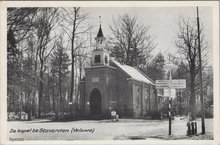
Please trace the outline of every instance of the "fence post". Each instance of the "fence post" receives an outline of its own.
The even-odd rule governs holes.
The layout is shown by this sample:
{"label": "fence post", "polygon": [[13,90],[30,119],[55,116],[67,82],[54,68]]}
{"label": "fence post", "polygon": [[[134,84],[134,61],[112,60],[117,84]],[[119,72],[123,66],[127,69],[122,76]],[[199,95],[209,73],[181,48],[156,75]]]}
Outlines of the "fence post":
{"label": "fence post", "polygon": [[195,132],[193,133],[197,134],[197,122],[195,122]]}
{"label": "fence post", "polygon": [[187,136],[190,136],[191,135],[190,122],[187,122],[187,128],[188,128],[187,132]]}
{"label": "fence post", "polygon": [[192,130],[191,128],[192,132],[192,135],[196,134],[193,132],[195,131],[194,128],[194,122],[191,122]]}

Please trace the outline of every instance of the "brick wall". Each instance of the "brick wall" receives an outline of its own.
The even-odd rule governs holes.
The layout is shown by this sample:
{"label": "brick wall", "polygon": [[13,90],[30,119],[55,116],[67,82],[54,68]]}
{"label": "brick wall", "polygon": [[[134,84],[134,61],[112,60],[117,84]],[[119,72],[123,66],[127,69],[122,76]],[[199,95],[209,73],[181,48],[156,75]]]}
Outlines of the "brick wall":
{"label": "brick wall", "polygon": [[90,95],[93,89],[97,88],[101,94],[102,110],[102,114],[105,115],[106,113],[110,115],[110,110],[115,110],[119,113],[120,117],[124,117],[128,116],[132,117],[139,118],[143,116],[147,117],[147,111],[155,109],[158,107],[156,106],[157,102],[156,95],[154,91],[154,86],[145,83],[130,79],[128,75],[124,72],[115,66],[105,66],[93,67],[85,69],[85,82],[81,84],[80,91],[84,91],[86,93],[79,93],[82,95],[80,100],[81,108],[85,108],[85,115],[90,115]]}

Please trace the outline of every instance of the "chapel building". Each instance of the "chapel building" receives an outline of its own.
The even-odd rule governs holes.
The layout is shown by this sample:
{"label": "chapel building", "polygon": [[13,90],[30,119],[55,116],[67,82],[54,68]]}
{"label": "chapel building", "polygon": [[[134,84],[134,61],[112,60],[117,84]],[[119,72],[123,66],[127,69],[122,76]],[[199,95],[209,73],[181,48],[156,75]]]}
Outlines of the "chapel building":
{"label": "chapel building", "polygon": [[96,39],[96,48],[92,52],[92,57],[91,66],[85,69],[85,77],[80,83],[80,109],[82,113],[86,116],[93,116],[108,117],[110,116],[110,112],[114,110],[118,113],[120,117],[129,117],[136,118],[147,117],[150,111],[158,110],[158,98],[156,94],[155,84],[149,77],[144,74],[139,70],[137,68],[122,64],[110,58],[109,53],[105,48],[105,41],[106,39],[103,34],[101,24]]}

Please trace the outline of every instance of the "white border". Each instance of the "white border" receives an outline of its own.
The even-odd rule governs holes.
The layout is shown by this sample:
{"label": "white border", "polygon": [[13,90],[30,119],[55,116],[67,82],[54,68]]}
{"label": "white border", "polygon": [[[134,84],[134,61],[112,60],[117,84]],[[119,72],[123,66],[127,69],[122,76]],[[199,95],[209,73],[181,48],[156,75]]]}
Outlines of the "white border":
{"label": "white border", "polygon": [[[162,1],[115,1],[72,1],[74,2],[68,1],[21,1],[17,2],[13,1],[5,1],[0,3],[0,64],[0,94],[1,100],[0,107],[0,136],[0,143],[7,144],[133,144],[176,144],[186,145],[203,144],[219,144],[220,132],[220,122],[219,115],[220,117],[219,98],[219,3],[216,1]],[[159,141],[155,140],[149,141],[111,141],[107,140],[97,141],[64,141],[60,140],[52,141],[33,141],[11,142],[7,141],[7,107],[7,91],[7,70],[2,68],[7,68],[7,42],[6,38],[7,34],[7,26],[6,19],[7,13],[6,8],[9,7],[74,7],[72,6],[91,7],[174,7],[172,6],[178,7],[201,6],[209,6],[213,8],[213,53],[214,83],[214,136],[214,140],[185,140],[177,141],[173,140],[165,141]]]}

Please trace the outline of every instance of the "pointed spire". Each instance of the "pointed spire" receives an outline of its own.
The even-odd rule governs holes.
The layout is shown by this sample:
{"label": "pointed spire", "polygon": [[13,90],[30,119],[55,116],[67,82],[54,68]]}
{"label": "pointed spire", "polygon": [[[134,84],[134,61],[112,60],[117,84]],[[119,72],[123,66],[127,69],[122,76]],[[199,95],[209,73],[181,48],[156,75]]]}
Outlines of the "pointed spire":
{"label": "pointed spire", "polygon": [[99,16],[99,20],[100,26],[97,36],[98,37],[104,37],[101,26],[101,16]]}
{"label": "pointed spire", "polygon": [[104,37],[101,26],[101,24],[98,32],[97,37],[97,38],[100,37]]}

